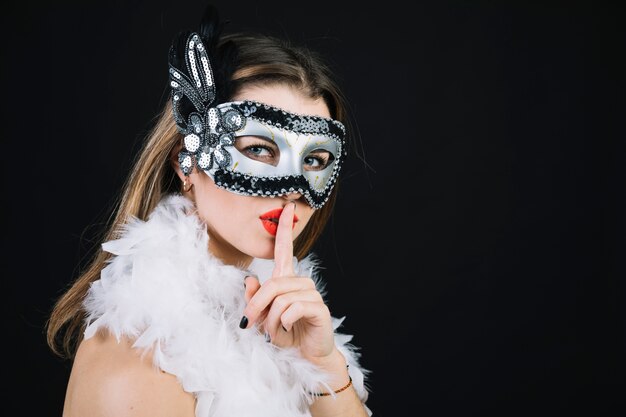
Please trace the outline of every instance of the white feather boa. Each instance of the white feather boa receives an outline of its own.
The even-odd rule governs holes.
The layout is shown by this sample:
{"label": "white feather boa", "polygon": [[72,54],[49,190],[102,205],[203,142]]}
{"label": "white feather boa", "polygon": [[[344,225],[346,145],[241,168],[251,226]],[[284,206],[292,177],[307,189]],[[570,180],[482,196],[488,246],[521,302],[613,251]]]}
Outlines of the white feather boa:
{"label": "white feather boa", "polygon": [[[155,366],[177,377],[185,391],[193,393],[197,400],[196,417],[268,417],[309,416],[310,392],[319,390],[319,384],[328,383],[328,377],[309,362],[300,357],[296,349],[281,349],[267,342],[264,335],[255,328],[243,330],[238,327],[245,306],[243,282],[246,271],[222,263],[208,252],[208,237],[205,224],[194,214],[189,214],[194,207],[189,200],[179,194],[170,194],[163,199],[145,222],[133,218],[125,226],[120,238],[103,244],[102,249],[114,255],[91,287],[84,303],[87,313],[86,338],[91,338],[100,328],[106,328],[119,338],[124,335],[135,339],[134,348],[152,350]],[[368,372],[359,365],[357,348],[350,343],[352,336],[336,332],[343,319],[334,318],[336,344],[347,360],[355,389],[364,404],[368,395],[364,380]],[[310,256],[299,262],[295,260],[297,274],[311,276],[322,290],[314,258]],[[263,282],[271,272],[274,261],[254,259],[249,269]]]}

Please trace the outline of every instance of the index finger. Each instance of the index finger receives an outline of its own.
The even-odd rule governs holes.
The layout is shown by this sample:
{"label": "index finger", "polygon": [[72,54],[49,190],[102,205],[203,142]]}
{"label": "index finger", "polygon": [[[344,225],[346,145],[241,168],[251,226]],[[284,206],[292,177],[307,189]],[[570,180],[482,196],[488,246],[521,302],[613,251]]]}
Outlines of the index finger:
{"label": "index finger", "polygon": [[290,276],[294,275],[293,264],[293,225],[296,202],[288,202],[284,208],[280,216],[275,239],[274,258],[275,265],[272,275],[273,277],[284,276]]}

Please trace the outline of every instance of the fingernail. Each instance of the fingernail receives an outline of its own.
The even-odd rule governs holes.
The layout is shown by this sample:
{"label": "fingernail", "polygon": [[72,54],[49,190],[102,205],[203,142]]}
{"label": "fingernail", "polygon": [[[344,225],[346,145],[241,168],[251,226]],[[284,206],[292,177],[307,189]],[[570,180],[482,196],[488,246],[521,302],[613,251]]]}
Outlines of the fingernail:
{"label": "fingernail", "polygon": [[269,343],[271,343],[271,338],[269,334],[270,333],[265,333],[265,341]]}
{"label": "fingernail", "polygon": [[245,276],[243,280],[244,284],[244,289],[246,286],[246,281],[248,278],[252,278],[257,276],[254,274],[249,274]]}
{"label": "fingernail", "polygon": [[245,288],[246,284],[246,280],[249,278],[257,278],[256,274],[251,273],[253,272],[248,272],[243,278],[243,285]]}
{"label": "fingernail", "polygon": [[284,325],[281,325],[284,331],[287,332],[289,331],[285,328],[285,326]]}
{"label": "fingernail", "polygon": [[245,329],[247,327],[248,323],[248,318],[244,315],[241,320],[239,324],[239,326],[241,329]]}

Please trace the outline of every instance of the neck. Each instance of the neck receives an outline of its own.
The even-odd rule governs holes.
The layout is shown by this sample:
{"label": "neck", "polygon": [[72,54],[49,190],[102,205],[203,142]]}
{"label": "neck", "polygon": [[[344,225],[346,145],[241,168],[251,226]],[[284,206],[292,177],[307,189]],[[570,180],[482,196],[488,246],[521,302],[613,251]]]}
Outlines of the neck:
{"label": "neck", "polygon": [[226,244],[218,238],[212,235],[211,234],[208,244],[208,251],[226,265],[231,265],[243,269],[247,269],[253,259],[253,257],[243,253],[235,248],[231,245]]}

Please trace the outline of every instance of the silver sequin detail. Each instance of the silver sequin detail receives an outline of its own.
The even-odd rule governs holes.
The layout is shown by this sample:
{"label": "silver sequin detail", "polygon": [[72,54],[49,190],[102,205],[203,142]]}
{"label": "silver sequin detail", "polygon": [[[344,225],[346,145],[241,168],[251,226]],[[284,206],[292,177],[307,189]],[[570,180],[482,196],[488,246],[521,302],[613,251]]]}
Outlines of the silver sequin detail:
{"label": "silver sequin detail", "polygon": [[184,142],[185,148],[190,152],[195,153],[198,149],[200,146],[200,138],[198,135],[194,134],[190,134],[186,136],[185,135]]}
{"label": "silver sequin detail", "polygon": [[211,164],[211,154],[209,153],[201,152],[198,161],[198,165],[201,169],[205,170],[210,168]]}
{"label": "silver sequin detail", "polygon": [[231,160],[231,155],[218,145],[214,152],[215,159],[217,163],[220,167],[226,167],[230,164]]}
{"label": "silver sequin detail", "polygon": [[208,112],[209,124],[209,128],[214,131],[219,121],[219,113],[217,109],[215,108],[210,108]]}

